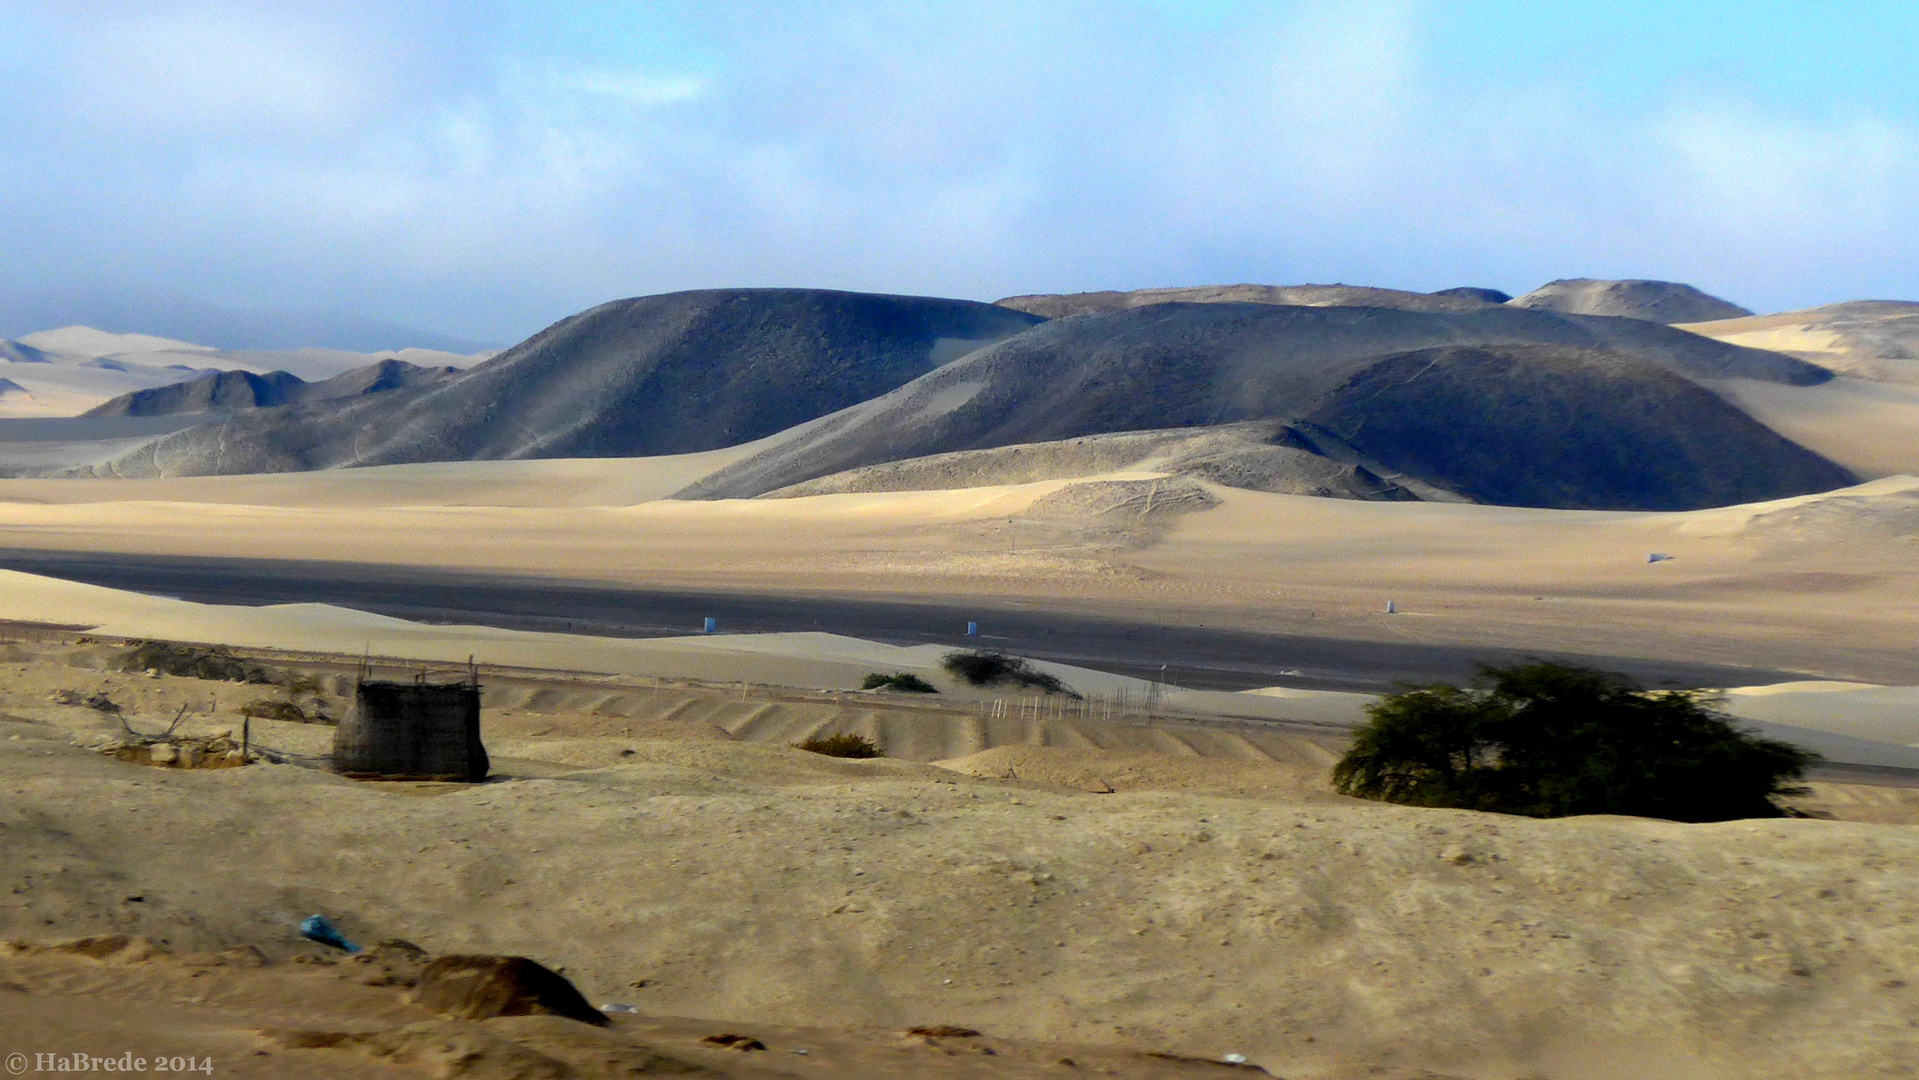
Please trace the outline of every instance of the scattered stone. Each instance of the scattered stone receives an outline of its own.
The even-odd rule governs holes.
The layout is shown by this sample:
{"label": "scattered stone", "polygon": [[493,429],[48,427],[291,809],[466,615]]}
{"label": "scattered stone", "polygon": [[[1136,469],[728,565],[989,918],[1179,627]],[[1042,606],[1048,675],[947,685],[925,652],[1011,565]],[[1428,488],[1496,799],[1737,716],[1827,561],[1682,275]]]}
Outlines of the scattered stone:
{"label": "scattered stone", "polygon": [[429,954],[418,946],[401,939],[386,939],[355,956],[348,963],[368,970],[360,977],[364,985],[413,987],[418,984],[430,959]]}
{"label": "scattered stone", "polygon": [[261,968],[269,966],[271,962],[264,952],[252,944],[245,944],[227,949],[218,954],[224,965],[245,968]]}
{"label": "scattered stone", "polygon": [[1476,857],[1470,849],[1462,845],[1455,844],[1448,846],[1441,851],[1440,856],[1443,861],[1456,865],[1467,865],[1476,861]]}
{"label": "scattered stone", "polygon": [[760,1040],[747,1036],[727,1033],[708,1036],[701,1040],[705,1043],[717,1045],[744,1052],[761,1051],[767,1050],[765,1046]]}
{"label": "scattered stone", "polygon": [[162,954],[165,950],[147,938],[116,934],[86,937],[39,947],[27,946],[26,951],[45,951],[63,953],[106,962],[121,963],[139,963]]}
{"label": "scattered stone", "polygon": [[914,1026],[908,1029],[908,1035],[948,1038],[969,1038],[981,1036],[981,1032],[971,1028],[949,1025]]}
{"label": "scattered stone", "polygon": [[607,1017],[596,1009],[561,975],[526,957],[486,955],[456,955],[440,957],[426,966],[411,999],[419,1005],[445,1015],[476,1020],[500,1016],[551,1014],[595,1025],[607,1025]]}
{"label": "scattered stone", "polygon": [[187,768],[226,768],[246,765],[254,760],[233,741],[229,732],[220,732],[211,736],[190,738],[178,737],[168,738],[138,735],[116,738],[97,738],[84,744],[94,751],[129,763],[162,767]]}

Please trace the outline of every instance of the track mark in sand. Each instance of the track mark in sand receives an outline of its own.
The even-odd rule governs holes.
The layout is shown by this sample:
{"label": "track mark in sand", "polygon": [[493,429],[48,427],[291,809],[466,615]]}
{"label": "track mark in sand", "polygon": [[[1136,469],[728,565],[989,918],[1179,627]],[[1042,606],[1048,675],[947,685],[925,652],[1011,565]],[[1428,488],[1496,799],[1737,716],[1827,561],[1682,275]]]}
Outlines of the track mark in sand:
{"label": "track mark in sand", "polygon": [[623,717],[632,717],[637,715],[639,711],[638,695],[616,691],[598,695],[590,699],[584,711]]}
{"label": "track mark in sand", "polygon": [[656,716],[655,719],[662,722],[676,721],[685,718],[685,714],[689,712],[701,703],[701,699],[696,697],[683,697]]}
{"label": "track mark in sand", "polygon": [[[836,718],[822,718],[807,722],[799,722],[787,731],[785,741],[795,744],[819,737],[827,733],[828,729],[833,727]],[[755,741],[776,741],[756,739]]]}
{"label": "track mark in sand", "polygon": [[564,708],[569,695],[564,691],[548,688],[532,690],[517,707],[523,710],[535,712],[548,713],[559,711]]}
{"label": "track mark in sand", "polygon": [[1319,744],[1298,736],[1275,732],[1250,732],[1239,735],[1273,762],[1317,768],[1330,768],[1339,756]]}
{"label": "track mark in sand", "polygon": [[886,737],[888,733],[884,728],[892,726],[884,723],[879,713],[869,709],[855,712],[844,720],[843,731],[862,736],[884,749],[891,745]]}
{"label": "track mark in sand", "polygon": [[947,726],[945,744],[942,749],[942,759],[958,758],[982,751],[989,747],[990,739],[987,722],[984,718],[968,716],[960,720],[958,724]]}
{"label": "track mark in sand", "polygon": [[779,728],[788,723],[785,709],[775,703],[762,703],[740,714],[716,718],[716,725],[733,737],[742,741],[763,742],[779,741]]}
{"label": "track mark in sand", "polygon": [[1228,731],[1206,732],[1219,752],[1205,754],[1202,756],[1266,762],[1274,762],[1278,760],[1273,755],[1238,732]]}
{"label": "track mark in sand", "polygon": [[1058,741],[1052,745],[1081,749],[1103,749],[1097,741],[1083,728],[1071,719],[1052,722],[1051,730]]}
{"label": "track mark in sand", "polygon": [[1187,740],[1166,729],[1160,728],[1151,728],[1144,733],[1144,742],[1150,747],[1174,757],[1205,757]]}
{"label": "track mark in sand", "polygon": [[1038,719],[1022,719],[1021,724],[1022,733],[1019,742],[1026,745],[1037,746],[1047,746],[1052,745],[1046,721]]}

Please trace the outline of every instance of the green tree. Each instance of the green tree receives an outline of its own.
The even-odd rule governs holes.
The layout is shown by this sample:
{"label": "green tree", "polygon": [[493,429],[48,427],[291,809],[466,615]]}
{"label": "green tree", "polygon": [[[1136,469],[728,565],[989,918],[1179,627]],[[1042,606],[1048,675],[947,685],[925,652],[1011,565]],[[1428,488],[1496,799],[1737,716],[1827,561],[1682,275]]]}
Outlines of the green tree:
{"label": "green tree", "polygon": [[1368,709],[1370,718],[1334,771],[1335,788],[1345,794],[1413,805],[1453,807],[1546,817],[1607,812],[1694,822],[1781,815],[1776,797],[1800,792],[1792,784],[1818,756],[1793,745],[1748,734],[1715,708],[1716,699],[1703,693],[1646,691],[1624,676],[1555,663],[1539,662],[1484,669],[1483,685],[1468,690],[1440,683],[1389,696]]}

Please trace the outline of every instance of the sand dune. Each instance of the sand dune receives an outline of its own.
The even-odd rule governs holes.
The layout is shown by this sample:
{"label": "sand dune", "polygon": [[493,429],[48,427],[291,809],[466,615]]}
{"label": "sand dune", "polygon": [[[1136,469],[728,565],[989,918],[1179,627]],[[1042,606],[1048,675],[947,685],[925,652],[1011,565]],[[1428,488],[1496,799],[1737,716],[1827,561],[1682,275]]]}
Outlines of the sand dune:
{"label": "sand dune", "polygon": [[1863,301],[1832,305],[1795,312],[1689,323],[1683,329],[1730,343],[1771,350],[1796,356],[1857,378],[1906,385],[1919,384],[1919,302]]}
{"label": "sand dune", "polygon": [[1902,474],[1919,475],[1919,386],[1896,385],[1842,377],[1816,387],[1787,387],[1742,378],[1713,383],[1714,389],[1730,398],[1750,415],[1790,439],[1851,470],[1863,480]]}
{"label": "sand dune", "polygon": [[[0,571],[0,620],[90,627],[103,635],[373,656],[454,665],[471,656],[487,664],[737,683],[767,685],[853,690],[868,671],[915,671],[945,687],[940,706],[973,704],[1022,696],[958,686],[937,667],[947,646],[891,646],[817,633],[714,635],[638,641],[416,623],[319,604],[286,604],[256,608],[198,604]],[[1842,737],[1822,740],[1781,732],[1840,761],[1919,766],[1919,749],[1904,755],[1880,744],[1919,744],[1919,723],[1912,691],[1868,687],[1880,694],[1834,699],[1831,685],[1817,683],[1784,691],[1736,691],[1730,699],[1734,714]],[[1360,720],[1365,695],[1276,689],[1247,695],[1176,690],[1160,698],[1163,715],[1299,720],[1340,728]],[[1073,734],[1076,720],[1111,719],[1116,702],[1143,703],[1155,689],[1139,679],[1057,664],[1041,665],[1096,702],[1037,704],[1012,723],[1055,723],[1056,738],[1096,747],[1103,743]],[[1873,507],[1873,494],[1808,499],[1690,516],[1667,539],[1763,536],[1777,516],[1851,501]],[[974,721],[935,717],[911,742],[938,746],[937,752],[907,752],[931,760],[991,746],[967,741]],[[1919,494],[1919,482],[1876,485],[1881,500]],[[754,721],[786,740],[794,732],[763,717]],[[1859,714],[1862,702],[1874,703],[1878,714]],[[1707,588],[1705,596],[1722,601],[1721,590]],[[1868,689],[1846,685],[1849,694]],[[907,739],[895,730],[887,739]]]}
{"label": "sand dune", "polygon": [[0,350],[0,377],[17,386],[21,392],[0,397],[0,417],[68,417],[77,415],[119,394],[167,385],[197,374],[197,369],[34,351],[38,354],[17,350]]}
{"label": "sand dune", "polygon": [[235,371],[258,375],[287,372],[307,380],[326,379],[391,358],[418,365],[466,367],[484,358],[412,348],[378,355],[319,349],[285,351],[224,350],[143,334],[114,334],[79,325],[25,335],[17,342],[0,342],[0,376],[19,383],[32,397],[20,400],[0,399],[0,417],[74,417],[121,395],[165,387],[215,372]]}
{"label": "sand dune", "polygon": [[777,497],[868,492],[934,490],[1043,481],[1120,472],[1190,476],[1238,488],[1330,497],[1402,500],[1445,495],[1422,487],[1418,495],[1400,482],[1383,478],[1366,467],[1275,441],[1286,425],[1273,421],[1211,427],[1116,433],[916,457],[852,469],[781,488],[766,494]]}
{"label": "sand dune", "polygon": [[[1674,514],[1546,511],[1427,503],[1363,503],[1206,487],[1216,504],[1138,533],[1090,532],[1031,514],[1036,502],[1076,482],[1070,479],[956,491],[877,493],[698,503],[658,500],[658,495],[725,457],[643,461],[469,463],[257,478],[115,481],[0,480],[0,547],[351,561],[659,585],[1029,602],[1275,631],[1749,663],[1874,683],[1919,683],[1910,649],[1919,583],[1908,542],[1895,526],[1919,480],[1897,479],[1783,503]],[[1753,524],[1769,513],[1835,507],[1832,521]],[[1654,550],[1677,558],[1648,565]]]}

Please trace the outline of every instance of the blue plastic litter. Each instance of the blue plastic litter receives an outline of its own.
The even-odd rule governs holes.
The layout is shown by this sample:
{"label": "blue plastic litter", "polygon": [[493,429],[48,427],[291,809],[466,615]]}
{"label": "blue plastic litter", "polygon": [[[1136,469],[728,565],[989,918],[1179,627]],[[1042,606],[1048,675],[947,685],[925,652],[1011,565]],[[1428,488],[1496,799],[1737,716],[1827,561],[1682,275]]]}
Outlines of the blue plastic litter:
{"label": "blue plastic litter", "polygon": [[340,949],[348,953],[359,953],[361,948],[344,937],[340,930],[323,915],[315,914],[304,920],[299,926],[300,933],[309,940]]}

